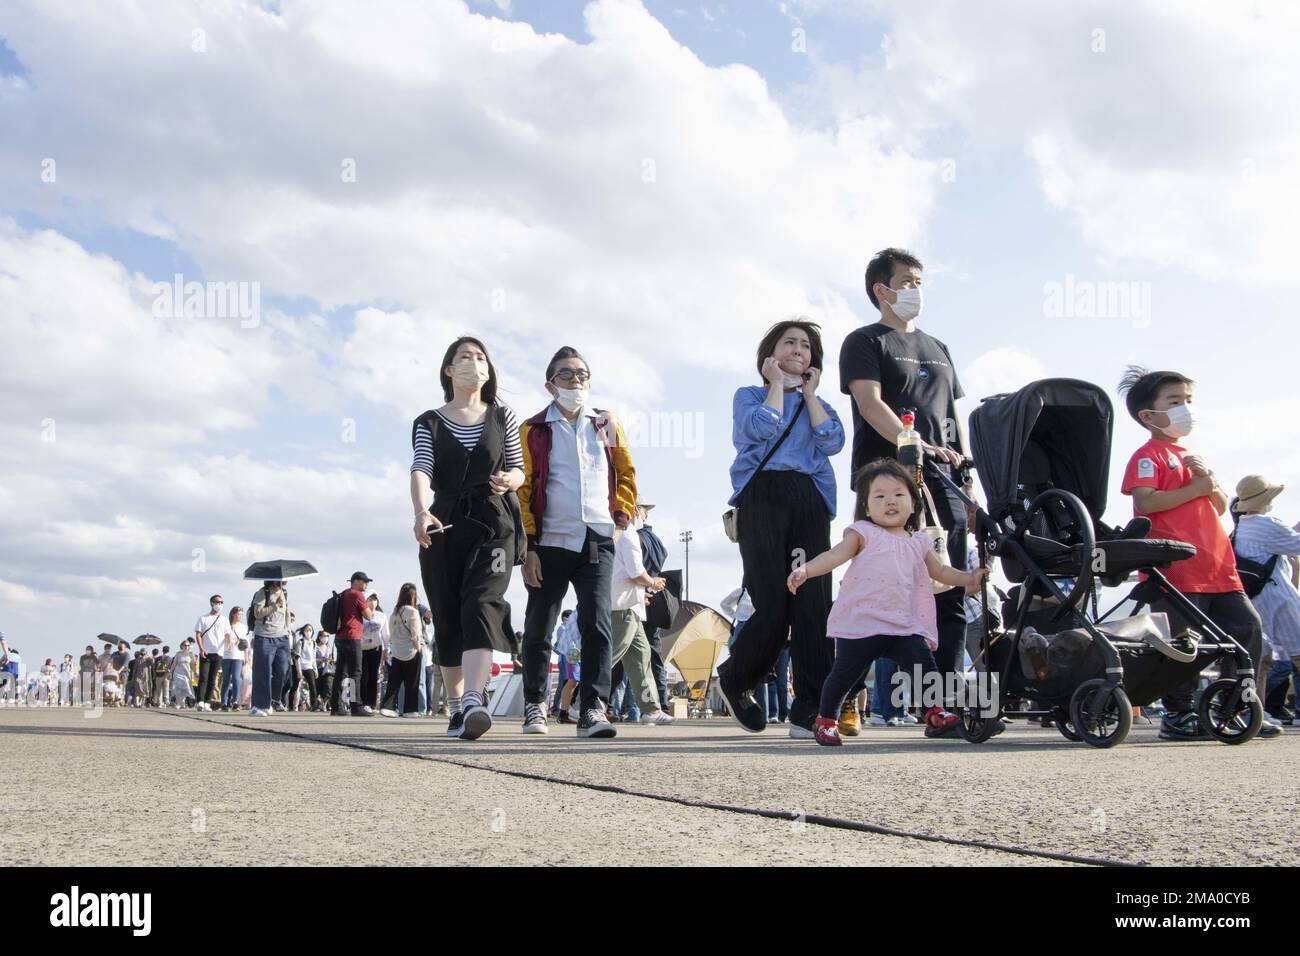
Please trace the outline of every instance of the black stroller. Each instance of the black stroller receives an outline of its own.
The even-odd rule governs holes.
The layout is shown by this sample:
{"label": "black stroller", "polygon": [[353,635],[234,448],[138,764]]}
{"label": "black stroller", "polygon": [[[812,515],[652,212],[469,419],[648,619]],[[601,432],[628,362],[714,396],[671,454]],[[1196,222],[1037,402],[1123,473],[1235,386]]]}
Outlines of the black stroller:
{"label": "black stroller", "polygon": [[[960,708],[962,737],[977,744],[992,736],[995,718],[1051,719],[1066,738],[1106,749],[1123,741],[1132,727],[1132,706],[1152,703],[1217,662],[1225,675],[1205,688],[1197,707],[1202,728],[1215,739],[1235,745],[1255,737],[1264,719],[1249,653],[1171,585],[1158,569],[1195,555],[1195,547],[1181,542],[1147,539],[1151,521],[1136,517],[1122,529],[1111,529],[1100,521],[1106,502],[1113,418],[1111,401],[1100,388],[1079,380],[1051,379],[1034,382],[1017,392],[985,399],[969,418],[975,463],[989,506],[978,511],[974,530],[981,562],[996,556],[1014,587],[1003,605],[1004,629],[995,632],[986,613],[980,652],[999,681],[997,711]],[[1137,570],[1147,578],[1105,615],[1098,615],[1098,586],[1119,587]],[[1165,615],[1137,613],[1160,597],[1171,604],[1192,627],[1174,638]],[[1132,598],[1137,604],[1132,616],[1108,624],[1106,619]],[[932,474],[971,505],[953,480],[927,462]],[[1035,705],[1035,709],[1007,712],[1011,702]]]}

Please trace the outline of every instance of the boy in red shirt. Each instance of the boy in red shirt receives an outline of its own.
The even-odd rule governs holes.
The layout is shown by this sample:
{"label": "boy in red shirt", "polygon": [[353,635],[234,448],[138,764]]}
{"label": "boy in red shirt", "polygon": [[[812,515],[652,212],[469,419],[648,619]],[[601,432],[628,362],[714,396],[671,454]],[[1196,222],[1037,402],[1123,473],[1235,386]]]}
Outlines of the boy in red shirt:
{"label": "boy in red shirt", "polygon": [[[1238,577],[1233,549],[1220,520],[1229,500],[1203,459],[1178,443],[1192,431],[1193,381],[1174,371],[1152,371],[1131,365],[1118,386],[1131,416],[1151,433],[1152,439],[1138,449],[1128,462],[1121,491],[1133,497],[1134,516],[1147,516],[1152,524],[1149,538],[1187,542],[1198,549],[1194,557],[1172,563],[1164,573],[1169,582],[1249,652],[1257,669],[1262,664],[1263,640],[1261,622]],[[1193,706],[1198,681],[1191,680],[1163,698],[1166,711],[1158,737],[1165,740],[1206,740]],[[1156,600],[1151,610],[1167,612],[1175,633],[1192,626],[1167,601]],[[1259,737],[1276,736],[1280,729],[1267,724],[1260,731]],[[1225,676],[1231,676],[1233,663],[1226,659],[1221,663]]]}

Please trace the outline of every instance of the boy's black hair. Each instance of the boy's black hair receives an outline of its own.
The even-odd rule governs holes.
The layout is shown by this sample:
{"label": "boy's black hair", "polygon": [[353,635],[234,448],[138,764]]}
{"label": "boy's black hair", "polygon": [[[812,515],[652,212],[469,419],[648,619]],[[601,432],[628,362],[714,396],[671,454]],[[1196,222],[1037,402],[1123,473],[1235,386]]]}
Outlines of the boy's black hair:
{"label": "boy's black hair", "polygon": [[888,286],[898,264],[910,268],[923,269],[923,265],[916,257],[906,250],[891,247],[880,251],[870,260],[865,273],[866,290],[871,303],[880,310],[880,304],[873,290],[875,283],[881,283]]}
{"label": "boy's black hair", "polygon": [[547,367],[546,374],[546,381],[549,382],[554,378],[559,362],[568,359],[576,358],[582,361],[589,373],[590,368],[586,360],[575,348],[568,346],[564,346],[559,349],[551,359]]}
{"label": "boy's black hair", "polygon": [[895,459],[885,458],[877,458],[862,467],[853,478],[853,485],[857,490],[857,497],[854,511],[854,519],[870,521],[867,506],[871,483],[877,478],[885,476],[897,479],[910,489],[913,509],[904,526],[906,531],[913,532],[919,531],[923,506],[921,493],[915,482],[914,473],[908,469]]}
{"label": "boy's black hair", "polygon": [[1152,371],[1137,365],[1129,365],[1121,379],[1118,386],[1118,393],[1124,397],[1127,409],[1131,417],[1140,424],[1139,411],[1150,409],[1162,386],[1171,384],[1195,385],[1194,381],[1178,372],[1167,370]]}

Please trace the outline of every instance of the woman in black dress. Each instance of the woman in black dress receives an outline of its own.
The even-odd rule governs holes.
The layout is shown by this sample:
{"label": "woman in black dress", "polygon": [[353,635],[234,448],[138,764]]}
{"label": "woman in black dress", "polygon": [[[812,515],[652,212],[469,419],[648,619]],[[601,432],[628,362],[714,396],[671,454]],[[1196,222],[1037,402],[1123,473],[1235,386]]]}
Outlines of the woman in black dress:
{"label": "woman in black dress", "polygon": [[497,377],[482,341],[462,336],[448,348],[439,373],[446,404],[420,415],[412,425],[414,455],[410,484],[422,579],[433,618],[435,638],[451,716],[447,735],[475,740],[492,726],[482,693],[490,677],[493,650],[517,654],[505,594],[514,565],[520,561],[525,544],[516,490],[525,478],[515,413],[496,400]]}

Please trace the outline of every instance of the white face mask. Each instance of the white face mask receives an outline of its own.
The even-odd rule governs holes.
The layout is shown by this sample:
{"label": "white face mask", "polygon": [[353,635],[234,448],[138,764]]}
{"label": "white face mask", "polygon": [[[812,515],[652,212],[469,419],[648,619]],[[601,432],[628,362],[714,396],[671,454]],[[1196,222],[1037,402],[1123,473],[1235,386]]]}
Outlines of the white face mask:
{"label": "white face mask", "polygon": [[568,412],[576,412],[586,404],[588,396],[588,389],[567,389],[556,387],[556,402]]}
{"label": "white face mask", "polygon": [[1169,425],[1161,430],[1168,435],[1179,438],[1189,435],[1193,429],[1195,420],[1191,407],[1187,405],[1177,405],[1163,411],[1169,420]]}
{"label": "white face mask", "polygon": [[891,305],[892,312],[901,321],[911,321],[917,318],[922,312],[923,304],[921,288],[917,287],[896,290],[897,301]]}
{"label": "white face mask", "polygon": [[802,376],[794,376],[783,372],[784,387],[788,389],[791,388],[801,388],[804,384],[804,380]]}
{"label": "white face mask", "polygon": [[486,383],[489,377],[489,373],[486,367],[475,363],[457,363],[453,368],[451,376],[457,384],[471,388],[480,386]]}

